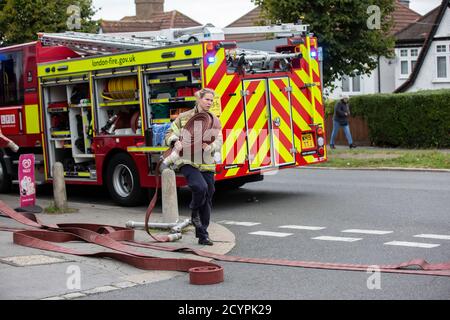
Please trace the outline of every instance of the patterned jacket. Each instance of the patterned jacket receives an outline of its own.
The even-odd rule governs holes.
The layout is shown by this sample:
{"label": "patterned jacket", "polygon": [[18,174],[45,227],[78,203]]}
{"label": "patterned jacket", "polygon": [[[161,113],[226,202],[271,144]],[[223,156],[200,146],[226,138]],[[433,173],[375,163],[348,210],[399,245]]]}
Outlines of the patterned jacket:
{"label": "patterned jacket", "polygon": [[[221,155],[220,155],[223,143],[222,129],[218,131],[214,141],[214,142],[209,145],[210,147],[207,152],[209,156],[204,159],[202,157],[198,157],[203,159],[197,163],[196,163],[185,157],[186,158],[181,157],[180,159],[175,162],[175,167],[179,168],[184,165],[190,165],[202,171],[216,172],[215,171],[217,160],[221,159]],[[196,106],[191,110],[180,114],[177,118],[172,124],[169,130],[167,130],[165,141],[166,145],[170,147],[177,141],[178,141],[182,133],[182,130],[186,124],[193,116],[199,112]],[[197,146],[198,149],[201,150],[201,146]]]}

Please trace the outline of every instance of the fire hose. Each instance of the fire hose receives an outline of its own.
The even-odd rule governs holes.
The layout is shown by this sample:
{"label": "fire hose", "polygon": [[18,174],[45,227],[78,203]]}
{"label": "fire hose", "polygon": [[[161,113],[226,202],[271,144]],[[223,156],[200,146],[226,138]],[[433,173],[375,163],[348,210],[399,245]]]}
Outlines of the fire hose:
{"label": "fire hose", "polygon": [[[44,224],[38,220],[34,214],[28,213],[17,213],[0,200],[0,213],[12,219],[36,230],[28,228],[24,229],[0,227],[0,231],[13,232],[13,240],[15,244],[43,250],[81,256],[111,258],[145,270],[157,270],[189,272],[191,284],[202,285],[219,283],[224,281],[224,272],[222,267],[214,263],[206,262],[190,259],[173,259],[153,257],[130,249],[130,247],[137,247],[169,252],[188,253],[218,261],[255,264],[283,266],[319,269],[355,271],[367,272],[368,269],[373,270],[373,265],[342,264],[305,261],[296,261],[276,259],[249,258],[216,254],[186,247],[178,248],[134,241],[134,230],[125,228],[106,225],[90,224],[60,224],[54,225]],[[441,276],[450,277],[450,262],[431,264],[422,259],[415,259],[404,263],[388,265],[381,265],[377,268],[380,272],[389,273]],[[117,251],[115,252],[102,252],[90,253],[64,247],[54,244],[80,240],[85,242],[99,245]]]}
{"label": "fire hose", "polygon": [[[374,265],[329,263],[305,261],[297,261],[277,259],[248,258],[242,257],[221,255],[186,247],[180,248],[170,247],[152,243],[138,242],[134,240],[134,230],[127,228],[106,225],[92,224],[59,224],[55,225],[43,224],[33,213],[19,213],[7,206],[4,202],[0,201],[0,214],[1,214],[34,229],[24,229],[0,227],[0,231],[13,232],[13,239],[15,244],[38,249],[80,256],[111,258],[145,270],[157,270],[189,272],[191,284],[203,285],[224,282],[224,271],[222,267],[214,263],[188,259],[180,259],[158,258],[133,250],[129,247],[137,247],[170,252],[188,253],[218,261],[257,264],[295,267],[319,269],[357,271],[366,272],[373,269]],[[450,277],[450,262],[431,264],[422,259],[415,259],[398,264],[376,266],[379,272],[389,273],[441,276]],[[206,139],[204,133],[209,129],[218,127],[213,118],[207,114],[200,113],[192,118],[185,126],[185,130],[191,134],[191,138],[185,141],[183,134],[181,138],[183,146],[192,147],[194,143],[212,143],[214,138]],[[166,242],[170,241],[169,237],[159,237],[151,235],[147,225],[157,200],[157,192],[159,185],[159,172],[162,162],[175,151],[171,149],[165,153],[157,165],[157,187],[146,213],[145,225],[147,233],[158,242]],[[54,244],[80,240],[85,242],[100,245],[116,252],[101,252],[91,253],[64,247]],[[201,139],[193,134],[195,130],[194,121],[200,121],[203,125]]]}
{"label": "fire hose", "polygon": [[14,152],[16,152],[19,150],[19,146],[11,140],[5,136],[2,132],[1,127],[0,129],[0,147],[5,146],[9,148]]}
{"label": "fire hose", "polygon": [[[183,149],[180,153],[173,147],[166,151],[162,156],[156,167],[156,185],[154,195],[147,209],[145,219],[145,230],[152,238],[158,242],[168,242],[174,240],[169,236],[155,236],[150,233],[148,225],[150,217],[157,201],[160,182],[160,172],[174,163],[182,156],[184,151],[189,151],[191,155],[195,155],[195,148],[202,150],[201,146],[205,143],[209,145],[215,141],[215,135],[213,131],[221,130],[221,125],[218,119],[210,113],[202,112],[194,115],[185,125],[182,129],[179,139],[183,147]],[[201,131],[198,130],[199,127]]]}
{"label": "fire hose", "polygon": [[[131,249],[125,242],[133,244],[134,236],[134,230],[115,226],[92,224],[62,224],[52,225],[43,223],[32,213],[21,214],[7,206],[4,202],[0,201],[0,211],[3,215],[34,229],[21,229],[0,227],[0,231],[13,232],[13,243],[23,246],[43,250],[79,256],[111,258],[145,270],[158,270],[190,272],[190,283],[201,285],[218,283],[223,282],[223,268],[217,264],[190,259],[157,258]],[[73,241],[82,241],[111,249],[116,252],[100,252],[90,253],[57,245],[54,243],[63,243]]]}

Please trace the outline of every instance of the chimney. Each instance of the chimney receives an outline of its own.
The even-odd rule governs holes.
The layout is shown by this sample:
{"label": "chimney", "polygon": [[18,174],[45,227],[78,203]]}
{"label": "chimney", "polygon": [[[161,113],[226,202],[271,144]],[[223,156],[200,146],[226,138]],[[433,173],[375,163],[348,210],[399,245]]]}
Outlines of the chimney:
{"label": "chimney", "polygon": [[409,8],[410,6],[410,0],[399,0],[400,3],[405,6]]}
{"label": "chimney", "polygon": [[136,19],[139,20],[151,20],[154,15],[159,14],[164,12],[164,0],[135,0],[136,10]]}

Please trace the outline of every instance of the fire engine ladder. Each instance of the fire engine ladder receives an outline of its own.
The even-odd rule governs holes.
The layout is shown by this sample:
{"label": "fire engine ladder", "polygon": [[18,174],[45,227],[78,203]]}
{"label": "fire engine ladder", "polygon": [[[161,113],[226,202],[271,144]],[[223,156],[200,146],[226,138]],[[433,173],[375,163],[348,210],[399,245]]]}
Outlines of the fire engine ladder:
{"label": "fire engine ladder", "polygon": [[63,33],[38,33],[39,39],[43,46],[66,46],[83,53],[94,54],[105,54],[123,51],[150,48],[156,48],[173,44],[175,43],[165,40],[157,40],[141,39],[132,37],[118,36],[72,32],[67,32]]}

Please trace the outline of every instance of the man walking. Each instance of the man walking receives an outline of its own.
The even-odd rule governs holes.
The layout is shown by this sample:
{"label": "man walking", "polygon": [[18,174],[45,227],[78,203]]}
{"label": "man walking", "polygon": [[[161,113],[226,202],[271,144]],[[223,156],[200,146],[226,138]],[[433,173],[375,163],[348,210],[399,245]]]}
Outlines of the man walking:
{"label": "man walking", "polygon": [[330,142],[330,147],[335,150],[335,139],[341,127],[343,128],[350,149],[357,147],[353,142],[352,136],[350,131],[349,122],[350,111],[349,104],[349,95],[342,95],[340,101],[336,103],[334,110],[333,124],[333,128],[331,137]]}

